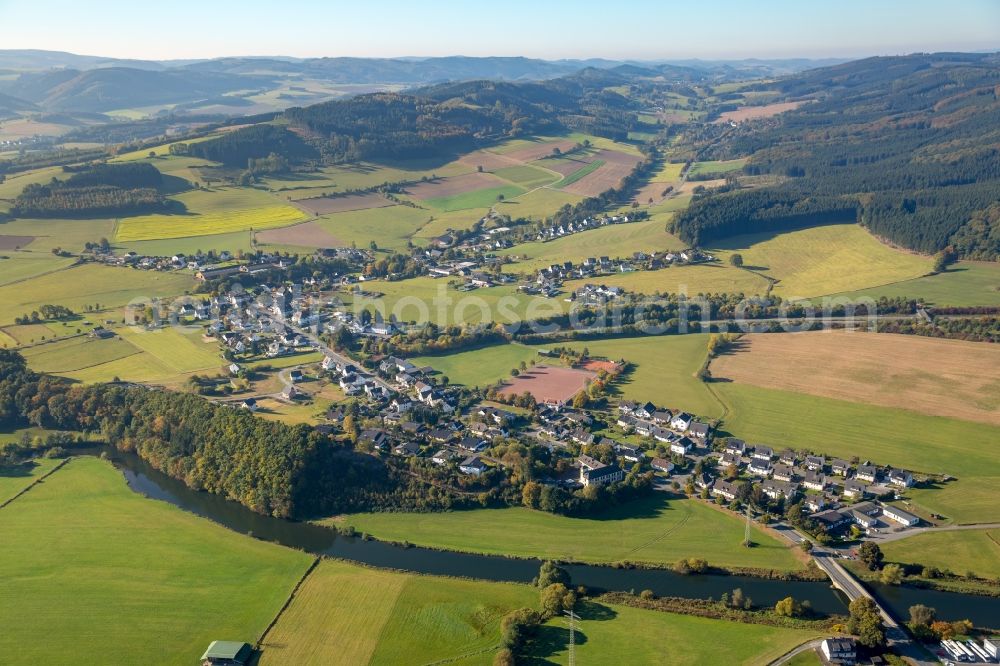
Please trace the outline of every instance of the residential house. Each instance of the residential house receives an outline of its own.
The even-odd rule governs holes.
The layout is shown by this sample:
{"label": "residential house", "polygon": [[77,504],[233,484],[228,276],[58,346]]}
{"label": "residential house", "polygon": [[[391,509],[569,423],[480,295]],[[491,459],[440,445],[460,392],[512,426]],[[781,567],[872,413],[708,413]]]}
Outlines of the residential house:
{"label": "residential house", "polygon": [[919,524],[920,518],[906,511],[891,505],[885,505],[882,510],[882,514],[898,523],[907,526],[913,526]]}
{"label": "residential house", "polygon": [[854,479],[849,479],[844,482],[844,488],[843,495],[848,498],[855,499],[862,499],[869,496],[868,485]]}
{"label": "residential house", "polygon": [[717,480],[712,484],[710,492],[714,497],[722,497],[729,501],[735,500],[739,493],[741,487],[737,484],[721,480]]}
{"label": "residential house", "polygon": [[851,467],[848,461],[841,459],[834,459],[831,464],[831,469],[833,474],[846,477]]}
{"label": "residential house", "polygon": [[858,466],[855,476],[856,479],[870,483],[875,483],[878,479],[879,472],[877,467],[869,464],[863,464]]}
{"label": "residential house", "polygon": [[634,463],[642,462],[645,458],[645,454],[642,450],[635,447],[620,444],[614,447],[619,457],[629,462]]}
{"label": "residential house", "polygon": [[700,489],[711,488],[714,481],[712,477],[705,473],[702,473],[695,476],[693,480],[696,488]]}
{"label": "residential house", "polygon": [[810,471],[805,474],[802,482],[805,487],[811,490],[822,491],[826,488],[827,484],[826,476],[821,472]]}
{"label": "residential house", "polygon": [[855,509],[853,509],[849,512],[854,522],[866,529],[871,528],[878,524],[878,520],[874,517],[866,514]]}
{"label": "residential house", "polygon": [[683,437],[670,443],[669,448],[670,452],[679,455],[686,455],[693,449],[694,444],[690,439]]}
{"label": "residential house", "polygon": [[251,411],[255,411],[259,408],[257,402],[255,398],[245,398],[241,403],[241,408],[247,409]]}
{"label": "residential house", "polygon": [[797,490],[795,485],[790,483],[779,481],[769,480],[765,480],[761,485],[762,492],[770,498],[774,500],[781,498],[787,499],[793,497]]}
{"label": "residential house", "polygon": [[779,457],[779,462],[784,465],[793,466],[797,463],[797,455],[792,449],[786,449],[782,451]]}
{"label": "residential house", "polygon": [[743,456],[746,450],[746,445],[744,441],[736,438],[729,438],[726,444],[725,452],[739,456]]}
{"label": "residential house", "polygon": [[829,510],[814,514],[812,518],[819,522],[829,530],[834,530],[852,522],[852,518],[834,510]]}
{"label": "residential house", "polygon": [[826,661],[837,666],[854,666],[857,662],[857,652],[856,643],[853,638],[828,638],[822,641],[820,649]]}
{"label": "residential house", "polygon": [[791,466],[784,464],[776,464],[773,469],[773,477],[776,481],[791,482],[794,478],[794,471]]}
{"label": "residential house", "polygon": [[374,429],[363,430],[359,437],[360,442],[371,445],[375,450],[383,450],[387,449],[390,442],[389,436],[385,431]]}
{"label": "residential house", "polygon": [[487,448],[488,444],[485,440],[476,437],[466,436],[461,439],[458,444],[459,447],[465,450],[473,452],[479,452]]}
{"label": "residential house", "polygon": [[420,450],[420,446],[417,442],[409,441],[397,445],[393,448],[393,452],[397,455],[406,456],[416,456]]}
{"label": "residential house", "polygon": [[773,456],[773,449],[770,447],[761,445],[757,445],[754,449],[752,457],[755,459],[770,461]]}
{"label": "residential house", "polygon": [[661,458],[654,458],[651,462],[651,466],[654,470],[669,474],[673,471],[674,465],[668,460]]}
{"label": "residential house", "polygon": [[478,455],[473,455],[462,461],[459,465],[459,470],[464,473],[477,476],[486,471],[487,467]]}
{"label": "residential house", "polygon": [[701,440],[706,440],[710,432],[710,426],[705,423],[697,421],[692,421],[688,427],[687,431],[689,435]]}
{"label": "residential house", "polygon": [[723,453],[721,460],[721,466],[726,467],[734,466],[738,469],[742,463],[742,458],[738,455],[730,452]]}
{"label": "residential house", "polygon": [[907,471],[894,469],[889,471],[888,478],[889,483],[892,485],[903,488],[907,488],[913,485],[914,481],[911,473]]}
{"label": "residential house", "polygon": [[297,369],[292,369],[289,374],[289,380],[293,383],[302,381],[303,377],[302,371]]}
{"label": "residential house", "polygon": [[818,495],[809,495],[805,497],[803,502],[806,509],[811,512],[818,512],[825,508],[827,505],[826,499],[822,496]]}
{"label": "residential house", "polygon": [[754,456],[751,460],[747,470],[752,474],[765,477],[769,476],[772,472],[772,463],[768,460],[763,460]]}
{"label": "residential house", "polygon": [[691,423],[693,418],[691,415],[684,412],[679,412],[672,417],[670,423],[671,428],[680,432],[685,432]]}
{"label": "residential house", "polygon": [[580,473],[579,480],[584,486],[595,485],[603,485],[621,481],[624,477],[624,471],[616,465],[607,465],[589,456],[581,455],[578,460],[580,465]]}
{"label": "residential house", "polygon": [[811,471],[822,471],[825,466],[825,459],[823,456],[807,455],[804,464],[807,469]]}

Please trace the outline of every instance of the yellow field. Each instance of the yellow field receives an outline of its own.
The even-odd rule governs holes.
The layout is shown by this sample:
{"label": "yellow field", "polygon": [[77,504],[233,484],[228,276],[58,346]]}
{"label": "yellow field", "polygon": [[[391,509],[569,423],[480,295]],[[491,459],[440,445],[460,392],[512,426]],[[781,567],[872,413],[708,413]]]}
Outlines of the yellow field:
{"label": "yellow field", "polygon": [[115,240],[124,242],[209,235],[254,229],[264,229],[285,226],[306,219],[305,213],[291,206],[276,204],[268,207],[191,215],[169,215],[155,214],[123,219],[116,230]]}
{"label": "yellow field", "polygon": [[620,287],[628,291],[643,294],[670,293],[683,293],[690,295],[716,293],[742,293],[748,295],[761,295],[766,293],[768,284],[766,280],[750,272],[737,269],[727,265],[713,264],[683,265],[653,271],[636,271],[592,278],[567,281],[564,286],[567,291],[573,291],[587,284],[597,284]]}

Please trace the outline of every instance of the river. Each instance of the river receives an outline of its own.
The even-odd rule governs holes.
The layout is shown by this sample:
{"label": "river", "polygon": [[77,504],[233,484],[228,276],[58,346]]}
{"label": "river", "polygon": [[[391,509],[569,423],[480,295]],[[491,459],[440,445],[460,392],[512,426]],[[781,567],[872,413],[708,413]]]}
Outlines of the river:
{"label": "river", "polygon": [[[534,559],[519,559],[403,546],[341,535],[328,528],[313,524],[260,515],[235,502],[213,494],[192,490],[179,481],[158,471],[134,454],[106,450],[108,457],[123,473],[130,489],[154,499],[164,501],[241,533],[319,555],[325,555],[375,566],[434,575],[446,575],[509,582],[529,582],[537,574],[541,561]],[[738,587],[758,605],[770,605],[787,596],[809,601],[818,613],[846,613],[845,597],[826,582],[786,581],[723,575],[682,575],[659,569],[621,569],[607,566],[574,564],[565,566],[575,585],[583,585],[594,591],[639,591],[649,589],[658,595],[697,599],[716,598]],[[906,587],[876,586],[872,590],[896,617],[906,620],[909,606],[920,603],[936,608],[939,617],[950,620],[968,618],[976,625],[1000,628],[1000,598],[950,593]]]}

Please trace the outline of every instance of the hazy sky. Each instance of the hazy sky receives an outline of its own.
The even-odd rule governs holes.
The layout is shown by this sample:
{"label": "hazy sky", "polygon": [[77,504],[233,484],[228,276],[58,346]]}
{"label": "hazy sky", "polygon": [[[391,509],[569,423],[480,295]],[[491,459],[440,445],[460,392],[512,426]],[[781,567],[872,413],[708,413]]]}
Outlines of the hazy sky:
{"label": "hazy sky", "polygon": [[997,50],[1000,46],[1000,0],[955,0],[948,2],[921,0],[663,0],[506,0],[498,2],[442,0],[264,1],[180,0],[0,0],[0,49],[28,48],[69,51],[82,54],[151,59],[196,58],[230,55],[351,56],[520,55],[545,58],[631,58],[635,59],[854,56],[946,50]]}

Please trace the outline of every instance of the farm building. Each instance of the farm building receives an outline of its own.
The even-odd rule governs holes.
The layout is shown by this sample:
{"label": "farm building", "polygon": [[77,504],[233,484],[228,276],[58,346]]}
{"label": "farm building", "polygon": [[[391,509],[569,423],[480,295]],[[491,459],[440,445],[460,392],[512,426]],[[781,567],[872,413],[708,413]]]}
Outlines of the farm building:
{"label": "farm building", "polygon": [[248,663],[252,655],[252,649],[249,643],[233,641],[213,641],[208,647],[201,658],[203,666],[241,666]]}

